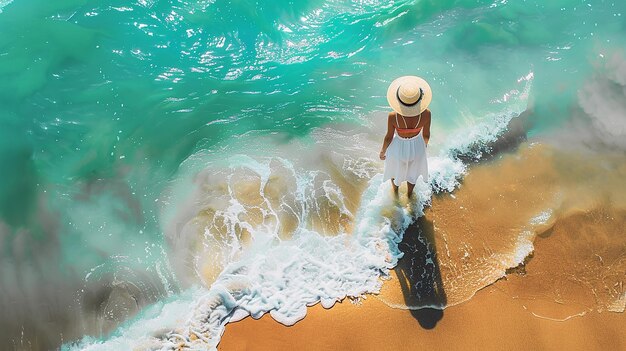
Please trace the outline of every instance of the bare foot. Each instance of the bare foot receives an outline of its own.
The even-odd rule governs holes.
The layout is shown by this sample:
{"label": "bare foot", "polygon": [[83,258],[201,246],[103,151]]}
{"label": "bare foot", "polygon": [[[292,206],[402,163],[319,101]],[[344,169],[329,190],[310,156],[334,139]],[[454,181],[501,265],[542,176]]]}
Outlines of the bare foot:
{"label": "bare foot", "polygon": [[407,195],[409,199],[412,197],[414,187],[416,185],[409,182],[407,182]]}

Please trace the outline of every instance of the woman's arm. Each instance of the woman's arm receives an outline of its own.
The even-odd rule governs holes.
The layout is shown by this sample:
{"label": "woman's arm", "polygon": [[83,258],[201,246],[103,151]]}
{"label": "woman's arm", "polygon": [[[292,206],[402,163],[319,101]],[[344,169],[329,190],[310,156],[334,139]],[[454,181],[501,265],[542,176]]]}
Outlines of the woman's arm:
{"label": "woman's arm", "polygon": [[431,115],[431,113],[432,112],[428,111],[427,119],[425,122],[423,129],[423,134],[424,140],[426,145],[428,145],[429,140],[430,136]]}
{"label": "woman's arm", "polygon": [[385,153],[393,138],[395,127],[393,124],[393,112],[390,112],[388,116],[387,131],[386,135],[385,135],[381,151],[379,155],[379,156],[381,160],[385,160],[386,158]]}

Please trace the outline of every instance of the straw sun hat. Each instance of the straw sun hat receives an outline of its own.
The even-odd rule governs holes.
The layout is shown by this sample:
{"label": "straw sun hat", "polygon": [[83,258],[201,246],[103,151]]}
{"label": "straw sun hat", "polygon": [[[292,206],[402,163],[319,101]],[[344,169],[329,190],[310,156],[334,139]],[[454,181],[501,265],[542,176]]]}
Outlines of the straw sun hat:
{"label": "straw sun hat", "polygon": [[392,109],[403,116],[416,116],[425,111],[432,99],[432,91],[428,83],[422,78],[415,76],[403,76],[394,80],[390,85],[387,92],[387,100]]}

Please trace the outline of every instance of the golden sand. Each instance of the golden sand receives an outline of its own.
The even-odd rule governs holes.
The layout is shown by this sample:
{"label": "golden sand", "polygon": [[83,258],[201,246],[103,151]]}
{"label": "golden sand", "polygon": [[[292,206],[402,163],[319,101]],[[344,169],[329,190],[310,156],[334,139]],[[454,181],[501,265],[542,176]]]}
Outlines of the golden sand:
{"label": "golden sand", "polygon": [[[250,318],[227,325],[219,350],[411,350],[432,348],[454,350],[519,350],[538,349],[561,350],[626,350],[626,315],[622,313],[626,304],[626,291],[623,286],[626,275],[626,188],[621,184],[626,175],[622,155],[574,155],[536,144],[521,146],[518,152],[473,167],[455,194],[437,196],[423,219],[407,231],[400,248],[407,252],[378,296],[370,295],[359,305],[345,301],[328,310],[313,306],[304,320],[291,327],[278,324],[267,315],[257,321]],[[516,252],[524,249],[527,242],[535,247],[523,266],[512,269],[502,278],[505,270],[515,264]],[[435,309],[408,310],[407,306],[425,305],[452,305],[443,311]],[[425,242],[416,239],[420,232]]]}
{"label": "golden sand", "polygon": [[250,319],[228,325],[218,349],[224,351],[247,350],[469,350],[623,350],[626,346],[626,319],[622,314],[608,313],[592,313],[561,322],[535,317],[524,308],[523,304],[499,290],[497,284],[481,291],[469,302],[446,309],[435,327],[431,329],[424,329],[409,311],[393,309],[371,296],[360,307],[345,302],[334,307],[330,310],[325,310],[318,305],[310,309],[306,318],[292,327],[286,327],[275,322],[267,315],[257,321]]}

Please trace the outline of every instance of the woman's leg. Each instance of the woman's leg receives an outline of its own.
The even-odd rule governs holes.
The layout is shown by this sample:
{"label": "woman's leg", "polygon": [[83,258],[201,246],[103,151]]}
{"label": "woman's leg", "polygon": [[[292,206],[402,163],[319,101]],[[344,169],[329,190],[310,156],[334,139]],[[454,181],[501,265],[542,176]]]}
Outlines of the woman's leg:
{"label": "woman's leg", "polygon": [[391,178],[391,180],[393,191],[396,196],[398,195],[399,188],[394,182],[394,178]]}
{"label": "woman's leg", "polygon": [[410,197],[412,196],[413,190],[415,186],[416,185],[409,182],[407,182],[407,193],[408,197]]}

